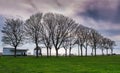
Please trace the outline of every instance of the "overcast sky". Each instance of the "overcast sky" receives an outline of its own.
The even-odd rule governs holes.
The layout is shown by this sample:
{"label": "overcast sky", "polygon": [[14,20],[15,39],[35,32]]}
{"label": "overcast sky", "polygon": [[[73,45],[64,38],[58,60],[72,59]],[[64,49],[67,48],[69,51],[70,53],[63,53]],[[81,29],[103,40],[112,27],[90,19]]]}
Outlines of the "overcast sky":
{"label": "overcast sky", "polygon": [[[4,23],[5,19],[5,17],[10,18],[19,18],[23,20],[26,20],[31,15],[38,12],[44,12],[42,13],[50,12],[64,14],[64,15],[72,18],[77,22],[78,22],[83,25],[89,27],[93,28],[100,32],[103,36],[107,37],[117,42],[118,47],[119,49],[120,33],[120,0],[0,0],[0,29],[1,29]],[[0,43],[0,48],[4,47],[3,46],[1,42]],[[2,34],[0,31],[0,40],[2,35]],[[29,47],[27,44],[27,48],[32,48],[34,47]],[[2,50],[1,48],[0,52]],[[118,50],[117,51],[118,53]]]}

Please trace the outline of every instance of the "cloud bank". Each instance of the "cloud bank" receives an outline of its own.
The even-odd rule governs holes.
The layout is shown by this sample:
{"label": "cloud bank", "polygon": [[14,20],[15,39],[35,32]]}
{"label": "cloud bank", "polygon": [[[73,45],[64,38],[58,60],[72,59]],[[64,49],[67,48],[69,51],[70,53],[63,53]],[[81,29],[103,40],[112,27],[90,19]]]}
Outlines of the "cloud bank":
{"label": "cloud bank", "polygon": [[53,12],[63,14],[72,18],[78,22],[88,27],[91,27],[101,32],[102,34],[111,38],[114,40],[116,40],[116,37],[120,39],[120,20],[120,0],[0,0],[0,15],[5,17],[9,17],[20,18],[24,20],[28,18],[29,18],[29,16],[37,12],[42,12],[46,13],[47,12]]}

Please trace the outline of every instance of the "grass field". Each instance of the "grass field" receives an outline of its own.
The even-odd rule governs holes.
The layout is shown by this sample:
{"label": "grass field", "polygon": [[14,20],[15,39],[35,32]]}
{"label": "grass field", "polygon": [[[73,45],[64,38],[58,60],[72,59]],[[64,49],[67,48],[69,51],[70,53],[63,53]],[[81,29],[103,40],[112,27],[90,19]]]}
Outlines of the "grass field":
{"label": "grass field", "polygon": [[96,57],[57,57],[59,58],[54,57],[50,57],[48,58],[44,57],[40,58],[30,57],[16,57],[18,58],[10,57],[1,57],[0,60],[0,73],[120,73],[120,56],[98,56]]}

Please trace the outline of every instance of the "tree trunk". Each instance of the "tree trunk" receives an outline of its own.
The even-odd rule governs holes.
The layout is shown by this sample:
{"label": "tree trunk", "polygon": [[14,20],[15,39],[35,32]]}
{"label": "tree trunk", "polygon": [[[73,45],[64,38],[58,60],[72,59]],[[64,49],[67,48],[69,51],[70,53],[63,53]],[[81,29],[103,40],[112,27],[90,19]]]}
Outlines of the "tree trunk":
{"label": "tree trunk", "polygon": [[83,56],[83,53],[82,44],[80,45],[81,49],[81,56]]}
{"label": "tree trunk", "polygon": [[95,57],[96,55],[96,47],[95,49]]}
{"label": "tree trunk", "polygon": [[92,47],[92,51],[91,55],[93,56],[93,53],[94,49]]}
{"label": "tree trunk", "polygon": [[96,45],[94,45],[95,49],[94,47],[95,51],[95,57],[96,55]]}
{"label": "tree trunk", "polygon": [[104,55],[103,48],[102,49],[102,55]]}
{"label": "tree trunk", "polygon": [[86,54],[85,54],[87,57],[87,45],[85,49],[86,50]]}
{"label": "tree trunk", "polygon": [[39,45],[38,47],[38,42],[37,38],[35,38],[36,50],[36,58],[40,57],[39,56],[38,51]]}
{"label": "tree trunk", "polygon": [[58,49],[56,47],[56,57],[58,57]]}
{"label": "tree trunk", "polygon": [[48,50],[48,46],[47,49],[47,58],[49,55]]}
{"label": "tree trunk", "polygon": [[96,45],[94,49],[95,49],[95,57],[96,55]]}
{"label": "tree trunk", "polygon": [[69,52],[69,56],[71,56],[71,50],[72,48],[70,46]]}
{"label": "tree trunk", "polygon": [[80,56],[80,52],[79,45],[78,43],[78,56]]}
{"label": "tree trunk", "polygon": [[108,49],[106,49],[106,55],[108,55]]}
{"label": "tree trunk", "polygon": [[50,49],[50,57],[51,55],[51,47]]}
{"label": "tree trunk", "polygon": [[36,46],[36,57],[38,58],[39,57],[38,50],[38,46]]}
{"label": "tree trunk", "polygon": [[16,56],[17,46],[13,47],[15,48],[14,55],[15,58]]}
{"label": "tree trunk", "polygon": [[42,51],[40,47],[40,54],[42,58]]}
{"label": "tree trunk", "polygon": [[67,58],[67,49],[65,49],[65,55]]}
{"label": "tree trunk", "polygon": [[113,49],[111,47],[111,55],[113,55]]}

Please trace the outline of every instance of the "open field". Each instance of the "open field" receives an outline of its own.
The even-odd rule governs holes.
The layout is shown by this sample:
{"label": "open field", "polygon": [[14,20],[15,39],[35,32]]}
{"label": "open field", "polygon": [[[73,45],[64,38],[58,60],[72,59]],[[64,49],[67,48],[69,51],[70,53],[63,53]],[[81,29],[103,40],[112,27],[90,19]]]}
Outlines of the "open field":
{"label": "open field", "polygon": [[4,57],[4,56],[0,58],[0,73],[120,73],[120,56],[105,56],[89,57],[57,57],[59,58],[54,57],[50,57],[48,58],[44,57],[40,58],[30,57],[16,57],[18,58],[10,57]]}

